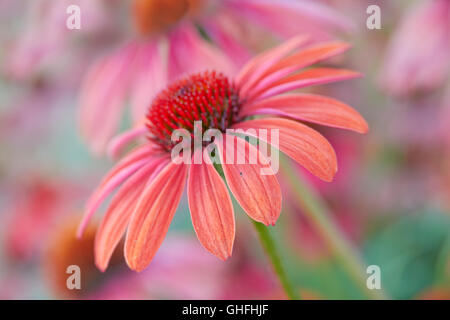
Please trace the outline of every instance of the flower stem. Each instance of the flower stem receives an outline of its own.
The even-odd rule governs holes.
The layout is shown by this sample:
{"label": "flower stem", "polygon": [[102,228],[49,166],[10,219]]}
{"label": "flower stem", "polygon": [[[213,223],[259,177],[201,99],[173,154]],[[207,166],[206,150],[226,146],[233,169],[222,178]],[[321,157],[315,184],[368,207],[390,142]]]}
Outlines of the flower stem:
{"label": "flower stem", "polygon": [[280,166],[284,179],[290,186],[291,191],[295,194],[297,203],[303,210],[306,216],[313,224],[329,248],[335,255],[339,261],[351,277],[367,297],[378,299],[386,299],[385,295],[381,289],[369,290],[366,284],[368,275],[366,273],[366,265],[356,250],[348,241],[331,220],[329,211],[325,204],[321,199],[299,174],[292,166],[290,162],[283,158]]}
{"label": "flower stem", "polygon": [[296,300],[300,299],[299,294],[295,290],[290,281],[283,267],[275,245],[275,243],[270,234],[267,227],[261,223],[251,220],[257,232],[260,241],[268,257],[272,264],[274,270],[288,298],[292,300]]}

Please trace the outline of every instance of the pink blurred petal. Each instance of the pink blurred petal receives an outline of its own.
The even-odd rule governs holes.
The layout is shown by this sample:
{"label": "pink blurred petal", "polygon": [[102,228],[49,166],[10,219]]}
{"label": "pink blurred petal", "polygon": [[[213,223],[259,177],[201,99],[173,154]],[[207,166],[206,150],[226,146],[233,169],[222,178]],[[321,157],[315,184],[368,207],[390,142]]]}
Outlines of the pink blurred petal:
{"label": "pink blurred petal", "polygon": [[148,133],[148,129],[144,126],[139,126],[141,127],[134,128],[123,133],[119,135],[112,139],[107,148],[107,153],[109,157],[113,159],[117,159],[119,155],[122,151],[124,147],[125,147],[138,138],[143,136]]}
{"label": "pink blurred petal", "polygon": [[238,30],[240,21],[233,15],[221,12],[213,20],[204,22],[205,28],[215,44],[238,66],[244,65],[251,57],[251,53],[245,44],[245,42],[240,41],[242,30]]}
{"label": "pink blurred petal", "polygon": [[80,96],[80,120],[81,132],[94,153],[99,154],[103,152],[109,140],[114,134],[118,127],[131,77],[133,69],[133,63],[138,48],[137,44],[133,42],[118,51],[113,55],[102,58],[93,65],[84,80],[82,86]]}
{"label": "pink blurred petal", "polygon": [[169,81],[173,81],[183,75],[194,73],[211,69],[220,71],[228,75],[233,75],[235,71],[235,66],[221,51],[204,40],[192,26],[185,25],[182,27],[178,28],[169,35],[169,46],[168,67]]}
{"label": "pink blurred petal", "polygon": [[259,24],[267,30],[276,34],[284,38],[288,38],[301,33],[306,34],[310,34],[317,38],[325,39],[330,37],[330,35],[339,31],[350,31],[354,26],[350,19],[344,17],[330,7],[316,1],[300,0],[296,1],[288,0],[241,0],[235,1],[235,10],[236,14],[241,15],[247,19]]}
{"label": "pink blurred petal", "polygon": [[387,51],[386,59],[382,75],[379,80],[381,85],[394,94],[406,94],[418,89],[430,89],[442,84],[449,75],[450,61],[450,39],[449,35],[450,25],[450,2],[446,0],[435,0],[433,1],[419,1],[408,10],[390,41]]}
{"label": "pink blurred petal", "polygon": [[150,106],[155,95],[167,85],[167,68],[165,59],[161,53],[159,42],[155,40],[147,43],[141,43],[135,60],[135,72],[133,76],[133,81],[131,85],[131,106],[132,116],[134,123],[141,121]]}
{"label": "pink blurred petal", "polygon": [[[104,4],[102,1],[80,0],[75,1],[67,0],[35,0],[25,7],[25,24],[21,26],[23,30],[18,37],[13,40],[12,45],[6,52],[5,58],[2,62],[2,66],[8,74],[20,80],[26,80],[49,65],[55,64],[55,59],[60,59],[64,55],[64,51],[69,49],[69,46],[75,35],[91,33],[104,27],[108,21],[105,12]],[[67,18],[66,9],[72,4],[79,5],[83,13],[82,24],[82,28],[75,33],[66,27],[66,22]],[[9,10],[6,6],[5,11]]]}

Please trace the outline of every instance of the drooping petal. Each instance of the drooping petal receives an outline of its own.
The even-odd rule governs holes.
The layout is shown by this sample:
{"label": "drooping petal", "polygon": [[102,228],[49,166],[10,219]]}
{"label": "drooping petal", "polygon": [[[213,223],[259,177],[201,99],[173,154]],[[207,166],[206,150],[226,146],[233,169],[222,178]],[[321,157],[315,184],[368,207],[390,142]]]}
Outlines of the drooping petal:
{"label": "drooping petal", "polygon": [[97,189],[93,196],[89,199],[88,204],[86,208],[85,213],[81,222],[77,233],[77,237],[80,238],[82,235],[89,221],[104,200],[121,184],[130,176],[136,171],[138,170],[149,161],[145,159],[132,164],[120,172],[110,180],[101,188]]}
{"label": "drooping petal", "polygon": [[[247,214],[253,219],[266,225],[274,225],[280,215],[282,198],[281,191],[278,181],[275,174],[270,166],[268,159],[255,147],[246,141],[238,137],[234,137],[234,143],[217,143],[224,173],[228,186],[238,202]],[[227,155],[235,155],[234,161],[227,160]],[[228,135],[224,135],[226,142],[230,141]],[[263,161],[251,161],[252,157],[257,160],[259,159]],[[244,160],[240,164],[239,158]]]}
{"label": "drooping petal", "polygon": [[328,83],[361,77],[360,73],[345,69],[325,68],[313,68],[315,69],[310,69],[291,76],[286,77],[269,85],[269,86],[261,90],[251,97],[258,100],[293,90],[308,86]]}
{"label": "drooping petal", "polygon": [[251,88],[251,92],[256,92],[260,89],[265,87],[283,78],[296,71],[332,57],[342,53],[347,50],[350,46],[349,44],[341,42],[329,42],[327,43],[317,44],[300,51],[300,52],[293,54],[281,60],[275,64],[262,75],[259,77],[258,82],[255,86]]}
{"label": "drooping petal", "polygon": [[[189,173],[187,193],[192,222],[198,238],[201,243],[207,250],[221,259],[225,260],[230,256],[232,251],[235,233],[235,226],[233,205],[225,183],[217,172],[213,165],[202,161],[202,164],[191,164]],[[203,149],[199,149],[195,152],[201,153]]]}
{"label": "drooping petal", "polygon": [[82,134],[93,151],[97,154],[102,153],[109,139],[112,137],[118,126],[126,93],[129,86],[130,77],[133,71],[133,63],[137,49],[136,43],[132,43],[112,55],[101,59],[92,66],[83,82],[80,97],[80,125]]}
{"label": "drooping petal", "polygon": [[[325,181],[332,181],[334,176],[337,171],[337,161],[335,153],[331,145],[321,134],[307,126],[291,120],[279,118],[265,118],[246,121],[234,125],[232,129],[240,129],[244,130],[253,129],[266,129],[270,130],[275,129],[279,129],[279,146],[274,146],[289,156],[313,174]],[[264,142],[270,143],[269,140]]]}
{"label": "drooping petal", "polygon": [[125,248],[125,256],[127,264],[132,270],[141,271],[148,266],[162,242],[166,234],[181,197],[186,181],[188,166],[181,164],[177,164],[170,162],[154,179],[143,191],[134,211],[131,218],[126,237]]}
{"label": "drooping petal", "polygon": [[293,118],[297,120],[306,121],[328,126],[352,130],[361,133],[366,133],[368,130],[368,124],[360,114],[351,107],[337,100],[323,96],[311,94],[288,94],[284,95],[276,96],[259,101],[247,106],[242,109],[241,116],[246,116],[260,114],[271,114],[284,116]]}
{"label": "drooping petal", "polygon": [[114,250],[125,232],[126,228],[139,198],[146,185],[159,171],[162,167],[166,165],[169,160],[167,157],[155,157],[135,173],[126,181],[113,198],[109,206],[105,215],[102,220],[97,232],[95,242],[95,261],[98,268],[103,271],[107,268],[109,261]]}
{"label": "drooping petal", "polygon": [[137,147],[126,156],[117,163],[104,177],[99,185],[99,188],[103,187],[110,180],[119,172],[125,168],[138,161],[148,158],[153,155],[157,153],[152,144],[145,144],[145,145]]}
{"label": "drooping petal", "polygon": [[146,146],[143,146],[138,148],[128,156],[121,161],[114,167],[110,170],[90,197],[87,203],[86,208],[77,233],[77,237],[81,237],[83,232],[89,221],[103,201],[112,191],[122,183],[131,175],[147,163],[151,159],[151,155],[155,152]]}

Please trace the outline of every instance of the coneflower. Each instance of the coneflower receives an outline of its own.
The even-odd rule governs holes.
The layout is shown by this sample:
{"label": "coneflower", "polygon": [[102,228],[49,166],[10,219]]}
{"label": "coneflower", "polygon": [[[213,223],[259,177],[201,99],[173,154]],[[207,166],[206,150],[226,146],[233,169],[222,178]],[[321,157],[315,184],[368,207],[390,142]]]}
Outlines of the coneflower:
{"label": "coneflower", "polygon": [[[323,136],[301,122],[309,122],[366,133],[368,129],[367,123],[355,110],[343,103],[325,96],[287,92],[304,87],[359,77],[359,73],[348,70],[322,67],[303,69],[345,51],[350,46],[340,42],[318,44],[299,50],[305,42],[305,37],[297,37],[263,53],[248,62],[233,80],[219,72],[211,71],[191,75],[174,82],[154,99],[148,110],[145,126],[137,128],[115,141],[113,148],[117,149],[137,137],[147,137],[142,144],[125,156],[106,176],[88,202],[85,217],[79,229],[80,235],[91,217],[105,198],[121,185],[113,198],[97,232],[95,247],[96,264],[102,270],[106,269],[112,252],[126,231],[125,258],[130,268],[139,271],[144,269],[151,261],[165,236],[187,182],[187,195],[193,225],[199,240],[208,251],[224,260],[231,256],[235,233],[234,212],[227,185],[239,204],[251,218],[267,225],[275,225],[281,210],[281,190],[277,179],[266,156],[246,140],[236,136],[237,145],[228,143],[227,129],[279,130],[279,142],[276,147],[322,180],[331,181],[337,170],[337,161],[333,148]],[[224,180],[212,162],[205,161],[188,164],[171,161],[171,152],[174,147],[171,137],[175,130],[182,129],[193,135],[195,121],[200,121],[205,129],[216,129],[223,133],[225,144],[214,141],[219,157]],[[233,154],[240,154],[246,159],[245,163],[227,162],[228,151]],[[202,144],[196,148],[192,147],[192,158],[202,154],[207,146]],[[261,160],[252,164],[248,157],[253,153]],[[270,174],[260,174],[264,170]]]}

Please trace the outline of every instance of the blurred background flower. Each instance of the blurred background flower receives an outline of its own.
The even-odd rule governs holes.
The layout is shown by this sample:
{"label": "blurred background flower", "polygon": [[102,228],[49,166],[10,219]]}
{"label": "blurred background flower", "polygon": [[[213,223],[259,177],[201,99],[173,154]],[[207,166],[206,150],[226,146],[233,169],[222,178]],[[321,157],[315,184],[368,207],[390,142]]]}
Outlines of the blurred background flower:
{"label": "blurred background flower", "polygon": [[[371,128],[367,136],[362,137],[330,128],[313,127],[329,138],[336,150],[339,170],[333,183],[323,183],[300,168],[295,168],[316,190],[330,210],[332,219],[345,236],[361,253],[367,263],[381,266],[382,286],[391,299],[448,299],[450,287],[450,33],[449,0],[377,0],[381,10],[381,31],[366,28],[367,8],[373,1],[302,0],[144,1],[92,0],[56,1],[48,0],[22,1],[2,0],[0,4],[0,233],[0,299],[28,298],[183,299],[187,298],[286,299],[245,215],[236,215],[237,238],[232,256],[224,263],[206,252],[196,240],[190,220],[186,196],[183,196],[167,237],[149,268],[138,274],[123,267],[123,252],[117,249],[118,262],[103,274],[94,267],[92,235],[77,241],[74,232],[88,195],[112,163],[109,159],[91,157],[87,136],[101,134],[93,148],[102,152],[114,134],[137,124],[155,92],[169,81],[187,72],[223,63],[229,65],[230,75],[250,57],[294,35],[310,34],[313,41],[336,40],[349,42],[354,46],[347,54],[331,59],[330,65],[340,64],[363,73],[365,79],[308,88],[308,93],[331,96],[353,106],[364,116]],[[284,265],[303,298],[330,299],[365,298],[347,275],[299,204],[297,192],[289,185],[283,185],[283,214],[270,231],[280,249]],[[82,291],[71,291],[66,288],[67,264],[80,264],[82,272]],[[78,4],[81,9],[81,30],[67,30],[66,25],[68,4]],[[83,139],[79,135],[80,95],[88,114]]]}
{"label": "blurred background flower", "polygon": [[127,2],[129,6],[125,15],[134,27],[115,51],[100,58],[91,66],[83,82],[80,100],[80,128],[84,138],[95,154],[103,153],[108,142],[118,129],[125,104],[128,100],[131,106],[131,117],[134,124],[140,124],[152,98],[169,83],[184,75],[212,69],[221,71],[231,75],[248,60],[255,50],[273,41],[294,36],[299,33],[312,34],[316,40],[322,39],[337,31],[344,31],[350,29],[351,24],[337,13],[327,6],[309,1],[299,1],[281,0],[277,1],[233,0],[136,0]]}

